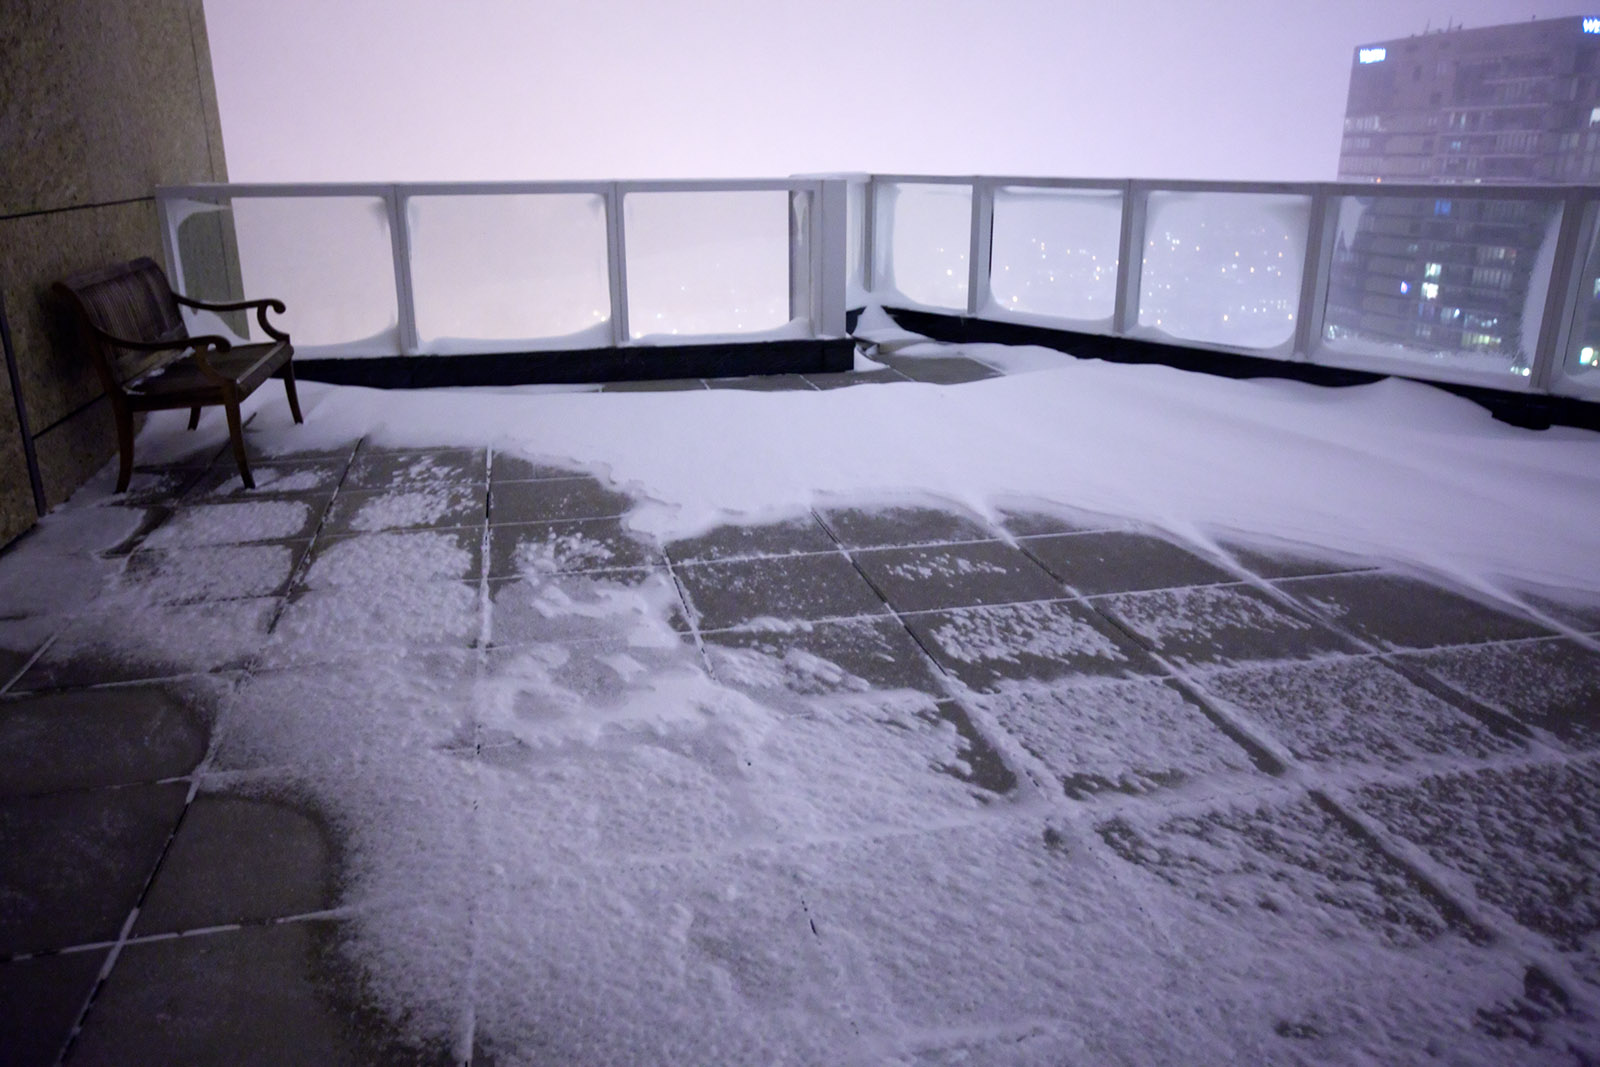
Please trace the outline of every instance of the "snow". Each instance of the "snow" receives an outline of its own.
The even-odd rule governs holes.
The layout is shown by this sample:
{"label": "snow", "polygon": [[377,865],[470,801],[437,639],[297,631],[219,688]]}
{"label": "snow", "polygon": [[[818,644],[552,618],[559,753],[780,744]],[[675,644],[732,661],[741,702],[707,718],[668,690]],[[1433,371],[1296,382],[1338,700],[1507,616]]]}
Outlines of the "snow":
{"label": "snow", "polygon": [[[1059,357],[1055,369],[951,387],[928,385],[781,394],[715,390],[667,394],[385,392],[307,385],[306,402],[317,415],[299,429],[271,407],[261,410],[265,447],[313,447],[368,432],[380,443],[506,448],[541,460],[598,470],[649,499],[629,519],[636,530],[664,539],[691,536],[729,518],[750,522],[786,518],[830,497],[893,497],[920,490],[989,517],[1005,499],[1052,501],[1139,521],[1206,545],[1232,532],[1408,564],[1475,588],[1600,586],[1592,565],[1600,514],[1600,438],[1565,427],[1535,433],[1498,423],[1476,405],[1424,385],[1396,380],[1337,390],[1286,381],[1214,379],[1158,366],[1123,366]],[[982,358],[1000,349],[970,345],[961,351]]]}
{"label": "snow", "polygon": [[[143,545],[190,556],[149,573],[95,555],[133,535],[120,510],[74,504],[16,553],[65,561],[60,591],[6,585],[28,615],[58,612],[67,623],[41,665],[157,660],[164,671],[244,669],[203,777],[206,789],[306,798],[338,835],[346,954],[392,1029],[415,1040],[483,1047],[500,1062],[1022,1063],[1277,1060],[1328,1062],[1557,1060],[1559,1045],[1505,1044],[1481,1020],[1512,1019],[1542,1040],[1568,1023],[1532,1008],[1527,961],[1329,806],[1335,794],[1397,826],[1494,921],[1528,922],[1567,987],[1599,982],[1590,884],[1572,882],[1575,866],[1518,850],[1519,816],[1550,811],[1593,837],[1592,761],[1519,772],[1505,742],[1401,675],[1340,645],[1252,586],[1203,586],[1097,598],[1122,632],[1071,598],[895,615],[875,600],[841,623],[780,584],[784,575],[862,582],[831,542],[806,554],[558,573],[616,562],[615,544],[580,522],[516,544],[511,577],[473,578],[495,530],[393,530],[442,516],[469,468],[496,470],[497,457],[594,474],[631,507],[621,522],[637,543],[667,545],[729,523],[753,529],[849,504],[925,505],[996,521],[1006,509],[1107,516],[1209,549],[1248,540],[1374,560],[1514,601],[1532,587],[1594,590],[1600,522],[1600,438],[1574,430],[1512,430],[1468,403],[1407,382],[1327,390],[972,346],[964,353],[1017,371],[985,382],[774,393],[389,392],[303,384],[306,425],[256,400],[251,447],[283,453],[366,439],[347,481],[383,493],[354,513],[355,536],[317,536],[290,595],[172,606],[152,577],[216,592],[209,569],[242,569],[250,592],[283,574],[283,546],[311,522],[303,500],[182,505]],[[900,576],[972,581],[1005,572],[977,554],[944,549],[907,554]],[[1261,767],[1239,734],[1287,736],[1291,774]],[[1212,642],[1236,631],[1259,635],[1262,663],[1233,663]],[[680,614],[684,600],[736,630],[700,635]],[[1490,696],[1519,716],[1530,691],[1507,675]],[[763,597],[761,610],[715,600],[716,578]],[[1164,680],[1127,635],[1147,638],[1180,674]],[[491,449],[444,458],[371,452],[371,447]],[[871,314],[864,323],[882,345],[916,346]],[[1563,927],[1558,901],[1587,894],[1578,927]],[[559,500],[590,482],[519,482]],[[174,432],[182,416],[151,419],[146,435]],[[980,767],[999,765],[1007,784],[985,786]],[[1567,679],[1550,700],[1591,691]],[[1413,660],[1448,675],[1459,660]],[[1579,832],[1550,844],[1582,851]]]}

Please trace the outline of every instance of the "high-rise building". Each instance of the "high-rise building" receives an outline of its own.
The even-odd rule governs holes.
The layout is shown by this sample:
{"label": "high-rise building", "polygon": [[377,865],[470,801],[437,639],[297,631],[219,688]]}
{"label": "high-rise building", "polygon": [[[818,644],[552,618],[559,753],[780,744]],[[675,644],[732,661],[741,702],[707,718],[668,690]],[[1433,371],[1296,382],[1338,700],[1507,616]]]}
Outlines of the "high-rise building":
{"label": "high-rise building", "polygon": [[1575,16],[1472,29],[1452,29],[1360,46],[1354,50],[1338,175],[1341,180],[1371,180],[1548,183],[1588,182],[1600,178],[1600,17]]}
{"label": "high-rise building", "polygon": [[[1541,184],[1590,182],[1600,176],[1600,17],[1571,17],[1473,29],[1452,29],[1359,46],[1354,52],[1339,169],[1340,180],[1403,183]],[[1437,190],[1385,195],[1342,197],[1325,323],[1325,342],[1357,352],[1395,352],[1492,374],[1529,375],[1560,206],[1551,198],[1448,196]]]}

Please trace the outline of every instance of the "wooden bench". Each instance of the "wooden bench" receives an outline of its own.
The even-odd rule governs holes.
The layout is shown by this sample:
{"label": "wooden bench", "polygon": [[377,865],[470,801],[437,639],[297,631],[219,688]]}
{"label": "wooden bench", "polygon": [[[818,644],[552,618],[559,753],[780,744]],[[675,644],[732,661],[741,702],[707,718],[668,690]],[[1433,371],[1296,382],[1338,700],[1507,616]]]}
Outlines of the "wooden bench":
{"label": "wooden bench", "polygon": [[[284,303],[271,299],[208,304],[174,294],[161,267],[147,257],[64,278],[52,287],[72,311],[114,410],[120,447],[120,469],[116,492],[126,491],[133,469],[133,417],[136,412],[190,408],[189,430],[195,429],[203,406],[223,406],[226,412],[233,451],[244,486],[254,489],[243,440],[239,403],[271,376],[282,377],[294,422],[303,423],[292,367],[293,349],[288,335],[267,322],[267,310],[283,314]],[[189,336],[179,306],[217,312],[253,309],[270,342],[238,345],[220,335]]]}

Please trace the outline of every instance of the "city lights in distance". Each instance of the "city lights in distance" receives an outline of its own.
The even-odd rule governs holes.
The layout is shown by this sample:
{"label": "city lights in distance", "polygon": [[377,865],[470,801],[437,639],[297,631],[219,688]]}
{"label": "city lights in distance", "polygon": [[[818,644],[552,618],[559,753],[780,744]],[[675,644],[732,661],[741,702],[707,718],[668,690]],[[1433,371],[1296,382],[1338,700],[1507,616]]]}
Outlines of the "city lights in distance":
{"label": "city lights in distance", "polygon": [[[1386,49],[1382,47],[1360,48],[1358,54],[1358,59],[1361,64],[1370,64],[1384,61],[1386,57]],[[1600,32],[1600,28],[1593,30],[1588,29],[1589,20],[1585,19],[1585,32]]]}

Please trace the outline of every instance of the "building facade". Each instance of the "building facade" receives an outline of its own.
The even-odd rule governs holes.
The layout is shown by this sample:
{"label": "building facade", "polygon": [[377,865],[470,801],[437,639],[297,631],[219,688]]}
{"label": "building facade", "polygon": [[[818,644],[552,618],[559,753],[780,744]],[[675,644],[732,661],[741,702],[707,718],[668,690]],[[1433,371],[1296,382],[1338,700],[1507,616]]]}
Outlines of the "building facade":
{"label": "building facade", "polygon": [[1600,179],[1600,17],[1573,17],[1472,29],[1455,29],[1360,46],[1354,50],[1338,174],[1341,180],[1436,181],[1531,183],[1580,183]]}
{"label": "building facade", "polygon": [[[1359,46],[1354,51],[1338,173],[1340,180],[1420,184],[1574,184],[1600,179],[1600,17],[1571,17],[1473,29],[1453,29]],[[1343,197],[1329,289],[1324,341],[1358,351],[1406,350],[1417,358],[1444,360],[1492,374],[1526,377],[1530,373],[1559,210],[1555,200],[1431,195]],[[1583,328],[1586,337],[1600,320],[1590,314]]]}

